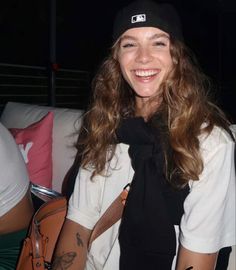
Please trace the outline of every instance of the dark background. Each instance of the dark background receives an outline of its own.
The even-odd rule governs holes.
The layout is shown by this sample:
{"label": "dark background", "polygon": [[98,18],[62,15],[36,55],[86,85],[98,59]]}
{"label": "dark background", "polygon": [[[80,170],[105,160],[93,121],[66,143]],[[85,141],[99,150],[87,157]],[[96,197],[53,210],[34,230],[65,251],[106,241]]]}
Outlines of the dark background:
{"label": "dark background", "polygon": [[[235,67],[236,61],[236,0],[173,0],[160,2],[169,2],[175,5],[182,18],[185,40],[195,53],[205,73],[210,76],[216,86],[215,93],[219,104],[235,121],[236,81]],[[61,68],[66,68],[89,71],[92,76],[107,53],[111,45],[112,21],[118,9],[125,4],[131,2],[126,0],[114,1],[102,1],[57,0],[56,61]],[[49,62],[49,0],[9,0],[1,2],[0,15],[0,30],[1,34],[0,49],[0,63],[6,63],[43,66],[47,66]]]}

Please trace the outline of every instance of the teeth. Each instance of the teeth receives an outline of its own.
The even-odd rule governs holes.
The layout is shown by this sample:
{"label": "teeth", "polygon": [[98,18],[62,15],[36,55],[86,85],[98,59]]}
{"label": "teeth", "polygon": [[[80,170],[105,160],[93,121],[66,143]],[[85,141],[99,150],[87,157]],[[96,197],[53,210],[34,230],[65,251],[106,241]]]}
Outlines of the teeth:
{"label": "teeth", "polygon": [[135,70],[135,72],[136,76],[143,77],[153,76],[153,75],[157,74],[157,71],[155,70]]}

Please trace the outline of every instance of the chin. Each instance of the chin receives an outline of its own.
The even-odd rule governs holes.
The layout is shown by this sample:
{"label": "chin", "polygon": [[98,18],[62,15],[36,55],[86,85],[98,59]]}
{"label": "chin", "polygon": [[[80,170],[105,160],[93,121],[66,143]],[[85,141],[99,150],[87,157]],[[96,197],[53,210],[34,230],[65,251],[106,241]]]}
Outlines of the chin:
{"label": "chin", "polygon": [[144,98],[149,98],[157,96],[157,92],[147,91],[135,91],[137,97]]}

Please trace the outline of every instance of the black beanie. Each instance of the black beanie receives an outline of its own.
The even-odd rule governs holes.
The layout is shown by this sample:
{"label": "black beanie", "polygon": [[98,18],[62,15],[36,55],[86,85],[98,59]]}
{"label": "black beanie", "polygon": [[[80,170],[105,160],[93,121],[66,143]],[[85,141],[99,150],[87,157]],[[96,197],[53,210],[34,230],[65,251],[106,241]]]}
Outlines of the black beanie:
{"label": "black beanie", "polygon": [[148,0],[138,0],[131,3],[119,11],[115,19],[113,29],[113,40],[116,41],[123,33],[129,29],[133,28],[142,27],[155,27],[169,34],[170,36],[179,40],[183,40],[182,29],[180,20],[178,15],[175,9],[172,5],[165,3],[156,3],[152,1]]}

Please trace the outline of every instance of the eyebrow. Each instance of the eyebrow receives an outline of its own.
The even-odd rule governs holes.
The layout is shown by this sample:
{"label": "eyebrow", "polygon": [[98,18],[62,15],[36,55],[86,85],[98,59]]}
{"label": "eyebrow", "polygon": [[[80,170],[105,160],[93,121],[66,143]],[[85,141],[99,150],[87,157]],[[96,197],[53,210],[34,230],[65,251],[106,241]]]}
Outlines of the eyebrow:
{"label": "eyebrow", "polygon": [[169,39],[169,35],[164,33],[159,33],[161,34],[155,34],[149,38],[151,40],[162,37]]}
{"label": "eyebrow", "polygon": [[[153,40],[157,38],[163,37],[169,39],[169,35],[164,33],[159,33],[161,34],[156,34],[152,35],[149,39],[148,37],[149,40]],[[125,39],[137,40],[137,38],[135,36],[125,35],[121,37],[120,41],[123,41]]]}

